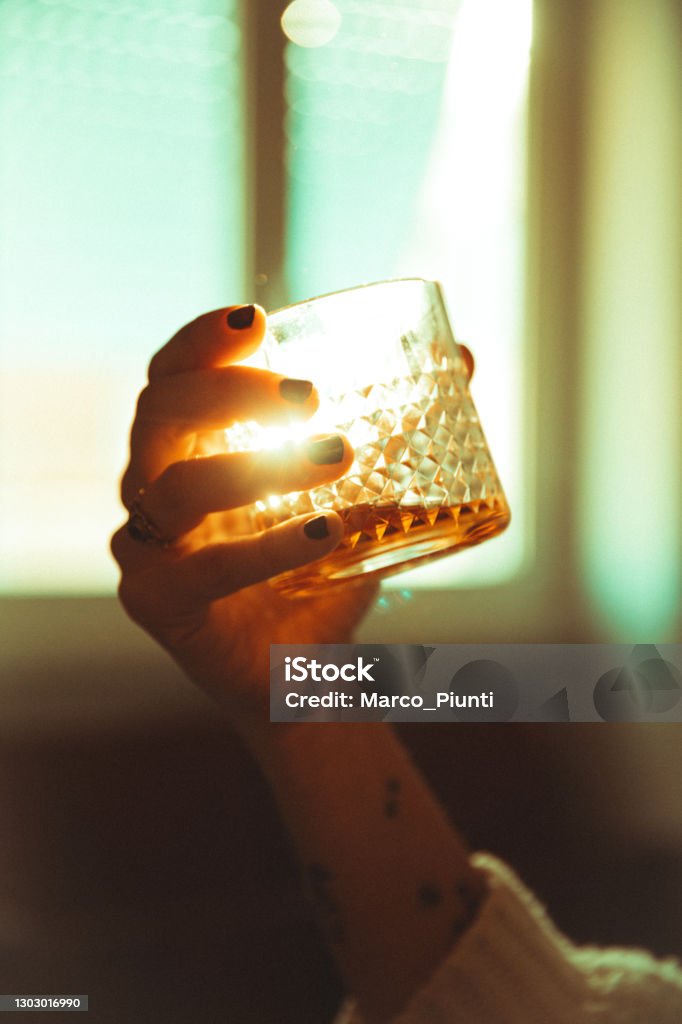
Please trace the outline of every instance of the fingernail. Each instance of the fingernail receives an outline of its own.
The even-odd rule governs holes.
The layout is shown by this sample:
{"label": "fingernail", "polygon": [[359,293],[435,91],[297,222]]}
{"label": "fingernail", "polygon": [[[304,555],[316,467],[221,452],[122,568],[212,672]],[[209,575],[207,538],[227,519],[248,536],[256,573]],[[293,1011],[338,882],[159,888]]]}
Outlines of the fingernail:
{"label": "fingernail", "polygon": [[303,404],[309,397],[312,392],[313,385],[311,381],[298,379],[283,379],[279,385],[280,396],[287,401],[297,404]]}
{"label": "fingernail", "polygon": [[309,539],[320,540],[329,536],[329,530],[326,516],[322,515],[314,519],[308,521],[304,526],[304,532]]}
{"label": "fingernail", "polygon": [[306,447],[306,454],[310,461],[319,465],[325,465],[339,463],[344,458],[344,444],[343,439],[339,436],[332,436],[308,443]]}
{"label": "fingernail", "polygon": [[255,315],[255,305],[244,305],[232,310],[228,313],[226,318],[228,326],[233,329],[244,329],[250,327],[253,322]]}

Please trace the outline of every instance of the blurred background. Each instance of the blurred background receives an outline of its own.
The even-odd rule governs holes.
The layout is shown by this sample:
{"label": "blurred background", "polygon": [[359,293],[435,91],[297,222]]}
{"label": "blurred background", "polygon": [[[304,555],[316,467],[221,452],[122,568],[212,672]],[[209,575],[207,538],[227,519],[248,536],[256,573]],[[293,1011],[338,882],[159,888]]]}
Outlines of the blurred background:
{"label": "blurred background", "polygon": [[[359,639],[377,642],[679,642],[682,624],[682,447],[680,315],[682,122],[681,7],[675,0],[295,0],[197,0],[121,3],[104,0],[0,0],[0,615],[0,991],[90,991],[100,1021],[318,1021],[333,1007],[339,987],[300,900],[289,856],[261,783],[211,708],[119,610],[107,538],[122,518],[116,493],[133,407],[150,356],[180,325],[210,307],[255,300],[270,309],[320,293],[400,275],[441,279],[457,335],[477,356],[473,394],[515,518],[502,538],[388,583]],[[680,726],[604,726],[451,730],[411,727],[405,737],[470,840],[510,857],[547,901],[559,922],[577,939],[644,943],[660,952],[682,952],[682,752]],[[507,754],[515,773],[490,765],[490,749]],[[477,786],[466,783],[475,756]]]}

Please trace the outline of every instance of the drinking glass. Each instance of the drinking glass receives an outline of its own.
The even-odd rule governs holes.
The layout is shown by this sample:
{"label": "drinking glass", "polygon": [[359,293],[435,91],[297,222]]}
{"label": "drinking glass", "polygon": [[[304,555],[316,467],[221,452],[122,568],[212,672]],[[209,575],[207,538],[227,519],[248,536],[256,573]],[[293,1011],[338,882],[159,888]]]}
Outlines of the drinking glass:
{"label": "drinking glass", "polygon": [[467,367],[448,320],[439,284],[419,278],[380,282],[330,294],[278,310],[269,316],[265,343],[250,363],[290,377],[312,379],[320,394],[319,411],[303,425],[269,428],[251,422],[238,424],[225,432],[230,451],[276,448],[317,433],[345,433],[355,451],[355,460],[343,479],[311,490],[267,497],[247,509],[247,528],[257,531],[303,513],[334,509],[344,521],[344,539],[329,556],[272,579],[274,587],[293,595],[313,594],[318,588],[357,577],[387,576],[500,534],[510,521],[510,512],[470,394]]}

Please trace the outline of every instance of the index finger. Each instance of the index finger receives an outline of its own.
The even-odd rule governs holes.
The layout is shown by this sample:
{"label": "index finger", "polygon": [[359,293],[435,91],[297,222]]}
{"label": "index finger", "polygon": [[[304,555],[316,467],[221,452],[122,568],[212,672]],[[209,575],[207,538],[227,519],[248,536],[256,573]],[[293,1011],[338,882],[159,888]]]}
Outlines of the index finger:
{"label": "index finger", "polygon": [[159,377],[225,365],[248,357],[259,347],[265,333],[266,317],[264,310],[260,306],[250,305],[224,307],[204,314],[182,327],[156,354],[151,361],[148,372],[150,382]]}

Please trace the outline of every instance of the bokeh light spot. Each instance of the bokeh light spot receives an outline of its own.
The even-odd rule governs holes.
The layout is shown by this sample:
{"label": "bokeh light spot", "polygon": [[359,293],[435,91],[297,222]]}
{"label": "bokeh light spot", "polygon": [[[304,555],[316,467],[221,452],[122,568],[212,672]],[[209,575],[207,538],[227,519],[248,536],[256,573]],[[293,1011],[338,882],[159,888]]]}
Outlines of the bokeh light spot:
{"label": "bokeh light spot", "polygon": [[328,0],[293,0],[285,10],[281,18],[282,30],[291,42],[302,47],[313,48],[324,46],[334,38],[341,24],[341,15],[335,4]]}

